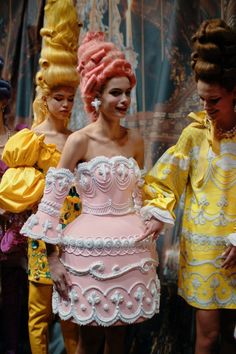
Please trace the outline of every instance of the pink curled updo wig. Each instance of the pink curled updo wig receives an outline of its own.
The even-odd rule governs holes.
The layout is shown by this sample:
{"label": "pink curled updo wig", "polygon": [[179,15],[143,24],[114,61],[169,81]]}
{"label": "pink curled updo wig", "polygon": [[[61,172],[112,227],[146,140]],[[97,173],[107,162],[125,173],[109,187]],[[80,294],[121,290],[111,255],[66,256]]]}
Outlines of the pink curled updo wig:
{"label": "pink curled updo wig", "polygon": [[81,96],[84,102],[86,112],[88,113],[93,120],[97,120],[97,113],[95,109],[90,103],[102,92],[105,85],[108,80],[115,77],[126,77],[129,79],[132,89],[136,83],[136,79],[130,63],[125,58],[125,56],[113,43],[105,41],[104,33],[100,32],[88,32],[78,50],[78,65],[77,69],[80,76],[80,86]]}

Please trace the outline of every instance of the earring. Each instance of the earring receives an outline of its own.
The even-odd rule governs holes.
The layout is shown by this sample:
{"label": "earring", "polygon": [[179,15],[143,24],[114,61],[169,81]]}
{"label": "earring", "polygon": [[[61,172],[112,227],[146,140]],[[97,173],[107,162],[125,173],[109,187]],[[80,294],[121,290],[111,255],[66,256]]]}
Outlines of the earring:
{"label": "earring", "polygon": [[48,113],[48,108],[47,103],[48,102],[44,101],[42,110],[43,110],[45,117]]}
{"label": "earring", "polygon": [[100,104],[101,106],[101,101],[97,98],[95,98],[91,103],[91,104],[95,109],[96,112],[100,111],[99,110]]}

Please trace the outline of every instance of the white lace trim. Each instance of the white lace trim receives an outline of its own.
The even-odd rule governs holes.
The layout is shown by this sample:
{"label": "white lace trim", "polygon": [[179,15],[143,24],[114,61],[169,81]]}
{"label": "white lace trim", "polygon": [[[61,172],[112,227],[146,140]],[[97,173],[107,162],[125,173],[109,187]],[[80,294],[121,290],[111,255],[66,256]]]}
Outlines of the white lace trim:
{"label": "white lace trim", "polygon": [[122,255],[147,252],[146,251],[155,246],[155,243],[152,239],[152,237],[148,237],[142,241],[136,242],[138,235],[134,235],[130,236],[125,236],[117,238],[115,237],[92,237],[85,239],[85,237],[81,237],[73,238],[67,236],[62,238],[61,243],[62,249],[67,253],[76,255],[91,256],[95,257],[103,255],[105,256],[109,255],[110,256]]}
{"label": "white lace trim", "polygon": [[211,246],[209,247],[225,246],[227,242],[227,238],[229,241],[229,237],[230,235],[227,237],[223,235],[221,236],[217,236],[211,235],[213,236],[208,235],[204,235],[190,232],[188,229],[183,228],[182,230],[182,234],[186,240],[187,240],[190,242],[200,246],[206,247]]}
{"label": "white lace trim", "polygon": [[226,238],[228,242],[228,245],[231,245],[236,246],[236,233],[233,233],[228,236]]}
{"label": "white lace trim", "polygon": [[83,202],[83,205],[82,212],[85,213],[96,215],[125,215],[133,212],[136,210],[132,207],[132,203],[129,199],[126,203],[120,204],[115,204],[110,198],[107,202],[100,205],[91,205],[86,201]]}
{"label": "white lace trim", "polygon": [[[58,224],[59,220],[61,206],[65,198],[68,193],[74,179],[74,175],[70,170],[62,168],[58,169],[58,168],[51,167],[48,171],[46,178],[46,183],[44,191],[44,195],[38,207],[38,212],[32,215],[26,222],[21,229],[21,233],[25,236],[30,237],[33,239],[38,239],[42,240],[46,242],[55,244],[59,243],[62,236],[62,226]],[[41,214],[40,218],[39,216],[40,212],[41,212],[49,216],[46,220]],[[55,234],[49,237],[48,236],[49,231],[53,232],[55,228]],[[41,231],[34,232],[35,228]],[[41,225],[41,218],[44,219]]]}
{"label": "white lace trim", "polygon": [[136,187],[133,192],[132,195],[133,199],[134,209],[137,213],[140,213],[140,210],[143,204],[142,192],[141,187],[144,183],[144,182],[142,179],[141,181],[139,180]]}
{"label": "white lace trim", "polygon": [[[55,229],[55,227],[50,219],[45,219],[43,223],[40,228],[40,232],[37,232],[33,231],[33,230],[35,226],[39,226],[39,219],[37,215],[38,214],[32,214],[28,219],[21,229],[20,233],[27,237],[29,237],[33,239],[43,240],[45,242],[53,244],[60,244],[61,242],[62,237],[63,233],[62,224],[58,224]],[[47,234],[48,230],[55,230],[55,232],[53,236],[48,237]]]}
{"label": "white lace trim", "polygon": [[58,203],[54,201],[50,201],[43,198],[40,203],[38,207],[38,211],[39,210],[49,215],[59,218],[60,214],[61,204]]}
{"label": "white lace trim", "polygon": [[50,167],[47,174],[48,176],[48,174],[56,177],[59,176],[66,176],[68,179],[73,180],[74,180],[74,174],[68,169],[64,168]]}
{"label": "white lace trim", "polygon": [[[132,158],[127,158],[123,156],[115,156],[110,158],[103,156],[98,156],[87,162],[80,163],[75,171],[77,190],[83,200],[83,212],[98,215],[124,215],[134,211],[138,212],[142,205],[141,188],[144,182],[142,178],[142,173],[136,161]],[[122,192],[126,190],[127,194],[126,200],[121,204],[114,201],[112,189],[115,187]],[[99,191],[106,195],[105,202],[96,205],[96,199],[99,195]]]}
{"label": "white lace trim", "polygon": [[68,194],[69,190],[74,182],[75,179],[73,174],[70,170],[62,168],[58,168],[50,167],[47,173],[45,182],[44,199],[48,199],[45,196],[53,192],[53,197],[59,200],[64,199],[67,194]]}
{"label": "white lace trim", "polygon": [[134,181],[135,176],[136,183],[141,185],[141,172],[137,163],[133,158],[127,158],[123,156],[115,156],[110,158],[103,156],[99,156],[94,158],[87,162],[80,163],[75,171],[76,181],[77,187],[80,194],[84,193],[92,198],[95,194],[97,189],[104,193],[108,193],[111,189],[114,183],[118,189],[122,191],[126,190]]}
{"label": "white lace trim", "polygon": [[174,219],[170,213],[168,212],[170,211],[165,210],[152,206],[147,205],[147,206],[142,207],[140,210],[140,214],[145,221],[148,220],[149,220],[153,217],[165,223],[169,224],[174,225]]}
{"label": "white lace trim", "polygon": [[105,156],[98,156],[91,159],[90,161],[79,163],[77,168],[75,169],[75,173],[80,173],[84,171],[90,171],[97,167],[98,164],[104,163],[108,164],[111,166],[115,165],[117,163],[128,162],[129,166],[134,168],[135,166],[135,170],[139,173],[137,174],[140,175],[140,170],[136,161],[133,157],[129,157],[129,158],[120,155],[120,156],[107,157]]}
{"label": "white lace trim", "polygon": [[[160,292],[160,284],[156,275],[155,279],[151,279],[149,283],[137,282],[132,285],[130,289],[115,285],[105,292],[98,288],[93,286],[86,289],[81,289],[79,284],[74,284],[69,296],[69,301],[62,301],[54,288],[53,295],[53,299],[52,304],[54,313],[58,313],[61,319],[66,320],[71,319],[80,325],[86,325],[94,323],[98,325],[107,327],[119,322],[126,324],[130,324],[136,322],[139,318],[148,319],[159,312]],[[124,299],[128,297],[128,301]]]}
{"label": "white lace trim", "polygon": [[61,260],[61,262],[69,273],[78,276],[84,276],[89,275],[94,278],[100,281],[116,279],[132,271],[137,270],[146,275],[151,269],[155,269],[159,263],[155,259],[149,258],[145,258],[139,262],[127,265],[128,266],[121,267],[117,265],[114,265],[111,272],[106,272],[106,270],[103,262],[99,261],[92,264],[88,268],[78,270],[70,266]]}

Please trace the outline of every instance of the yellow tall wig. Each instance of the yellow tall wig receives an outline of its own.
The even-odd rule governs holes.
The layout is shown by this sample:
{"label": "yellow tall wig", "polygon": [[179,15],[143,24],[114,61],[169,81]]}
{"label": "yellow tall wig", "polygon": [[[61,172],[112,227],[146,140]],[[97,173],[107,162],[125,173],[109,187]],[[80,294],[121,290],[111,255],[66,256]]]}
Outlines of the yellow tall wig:
{"label": "yellow tall wig", "polygon": [[77,52],[79,32],[79,25],[76,10],[73,4],[73,0],[48,0],[45,9],[45,24],[40,33],[43,38],[43,42],[40,59],[39,61],[40,69],[36,76],[36,97],[33,104],[34,121],[33,126],[40,124],[45,118],[45,107],[43,97],[49,95],[53,89],[63,86],[67,86],[77,88],[79,81],[78,72],[76,71],[77,61]]}

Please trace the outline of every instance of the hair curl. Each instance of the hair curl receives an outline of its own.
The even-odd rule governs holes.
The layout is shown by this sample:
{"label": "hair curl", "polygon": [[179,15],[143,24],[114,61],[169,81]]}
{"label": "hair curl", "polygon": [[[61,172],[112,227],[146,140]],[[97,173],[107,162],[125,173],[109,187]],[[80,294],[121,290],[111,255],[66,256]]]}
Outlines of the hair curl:
{"label": "hair curl", "polygon": [[196,81],[201,80],[208,83],[217,83],[229,91],[232,91],[236,84],[236,34],[222,19],[210,19],[212,20],[207,20],[202,23],[196,33],[192,36],[193,46],[193,52],[191,56],[191,65],[194,72]]}
{"label": "hair curl", "polygon": [[95,109],[91,104],[91,103],[98,94],[101,93],[106,82],[113,77],[122,77],[124,76],[128,78],[132,88],[136,83],[136,79],[130,63],[125,58],[125,56],[113,43],[104,41],[105,35],[101,32],[88,32],[78,50],[78,67],[77,69],[80,75],[80,87],[81,95],[85,105],[85,109],[94,121],[97,119],[97,113]]}
{"label": "hair curl", "polygon": [[77,63],[77,52],[79,32],[79,27],[76,10],[72,0],[48,0],[45,9],[45,26],[41,29],[40,33],[43,38],[43,45],[39,61],[40,69],[36,75],[36,97],[33,104],[34,116],[33,126],[40,124],[45,118],[45,110],[43,97],[49,95],[56,87],[68,86],[76,89],[79,83],[79,77],[76,69]]}
{"label": "hair curl", "polygon": [[2,76],[2,72],[4,65],[4,61],[3,57],[0,56],[0,79]]}
{"label": "hair curl", "polygon": [[0,80],[0,101],[4,99],[9,100],[11,96],[11,86],[9,82],[5,80],[1,79]]}

